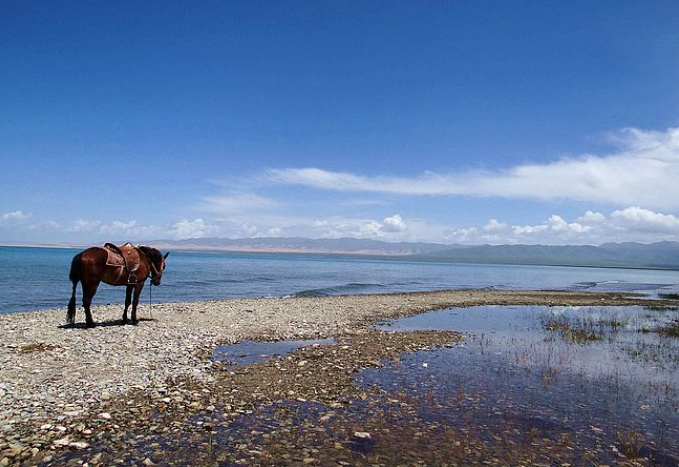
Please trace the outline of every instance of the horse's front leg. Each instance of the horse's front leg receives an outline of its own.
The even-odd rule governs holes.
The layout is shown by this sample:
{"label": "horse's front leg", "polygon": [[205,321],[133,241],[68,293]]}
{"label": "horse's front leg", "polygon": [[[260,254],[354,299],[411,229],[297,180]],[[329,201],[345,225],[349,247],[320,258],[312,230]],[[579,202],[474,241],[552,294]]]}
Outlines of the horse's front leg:
{"label": "horse's front leg", "polygon": [[126,292],[125,305],[122,320],[123,324],[127,324],[128,322],[127,315],[128,309],[132,300],[132,292],[134,287],[130,285],[126,286]]}
{"label": "horse's front leg", "polygon": [[134,293],[132,305],[132,313],[131,317],[132,321],[132,324],[137,324],[137,309],[141,293],[144,286],[144,282],[134,285]]}

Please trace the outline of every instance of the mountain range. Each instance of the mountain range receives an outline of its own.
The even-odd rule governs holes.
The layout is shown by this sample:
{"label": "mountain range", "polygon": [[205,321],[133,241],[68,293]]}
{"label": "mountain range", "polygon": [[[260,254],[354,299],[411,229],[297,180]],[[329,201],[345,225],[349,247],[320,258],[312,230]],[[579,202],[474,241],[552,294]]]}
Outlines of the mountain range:
{"label": "mountain range", "polygon": [[278,238],[230,239],[216,238],[180,240],[160,240],[149,243],[160,249],[191,251],[208,251],[292,253],[337,255],[355,255],[377,257],[388,259],[431,262],[495,264],[574,266],[679,269],[679,242],[668,241],[646,244],[632,242],[603,244],[599,246],[581,245],[550,246],[546,245],[481,245],[475,246],[414,242],[404,242],[394,243],[372,240],[347,238],[331,239]]}

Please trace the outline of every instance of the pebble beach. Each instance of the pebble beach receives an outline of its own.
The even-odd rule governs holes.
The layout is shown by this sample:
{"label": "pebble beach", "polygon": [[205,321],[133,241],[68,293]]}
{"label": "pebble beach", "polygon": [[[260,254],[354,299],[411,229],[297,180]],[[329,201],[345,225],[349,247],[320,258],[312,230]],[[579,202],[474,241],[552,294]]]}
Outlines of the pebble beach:
{"label": "pebble beach", "polygon": [[[382,319],[412,315],[436,309],[482,305],[649,305],[662,303],[627,294],[524,291],[459,290],[423,293],[270,299],[244,299],[187,303],[168,303],[139,307],[139,325],[121,325],[121,305],[94,306],[93,315],[97,325],[94,329],[84,328],[84,314],[79,310],[75,327],[65,327],[65,308],[11,314],[0,317],[0,465],[49,465],[52,458],[65,450],[77,452],[92,445],[98,437],[108,436],[142,413],[148,413],[143,404],[172,404],[197,411],[210,409],[205,399],[214,388],[216,365],[210,358],[217,346],[248,340],[273,340],[311,339],[369,334],[368,325]],[[435,337],[422,336],[418,345],[438,345]],[[88,465],[105,465],[95,458],[89,460]],[[372,345],[380,346],[380,339],[372,339]]]}

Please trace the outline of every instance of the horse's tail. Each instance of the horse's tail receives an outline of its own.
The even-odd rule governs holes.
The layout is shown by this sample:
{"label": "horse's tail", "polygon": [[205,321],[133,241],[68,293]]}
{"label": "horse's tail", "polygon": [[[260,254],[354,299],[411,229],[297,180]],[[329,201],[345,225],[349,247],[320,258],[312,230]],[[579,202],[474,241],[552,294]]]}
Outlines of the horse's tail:
{"label": "horse's tail", "polygon": [[82,264],[82,253],[80,253],[73,258],[69,274],[69,278],[73,285],[71,298],[68,304],[67,317],[67,324],[74,324],[76,312],[76,290],[78,282],[81,280]]}

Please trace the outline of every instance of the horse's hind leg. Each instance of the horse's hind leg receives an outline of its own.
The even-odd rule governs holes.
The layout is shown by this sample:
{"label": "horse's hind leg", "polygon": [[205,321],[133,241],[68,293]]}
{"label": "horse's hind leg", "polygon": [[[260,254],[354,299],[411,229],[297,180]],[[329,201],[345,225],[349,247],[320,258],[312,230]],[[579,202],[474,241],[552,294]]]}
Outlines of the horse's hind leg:
{"label": "horse's hind leg", "polygon": [[97,290],[99,284],[83,284],[83,305],[86,318],[86,325],[89,327],[93,327],[95,326],[90,309],[93,298]]}
{"label": "horse's hind leg", "polygon": [[132,324],[137,324],[137,309],[140,297],[141,292],[144,286],[143,281],[141,284],[137,284],[134,288],[134,294],[132,306]]}
{"label": "horse's hind leg", "polygon": [[134,287],[129,285],[127,286],[126,287],[126,294],[124,310],[122,320],[123,324],[127,324],[128,322],[127,313],[132,300],[132,292]]}

